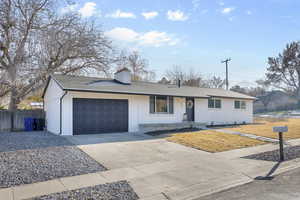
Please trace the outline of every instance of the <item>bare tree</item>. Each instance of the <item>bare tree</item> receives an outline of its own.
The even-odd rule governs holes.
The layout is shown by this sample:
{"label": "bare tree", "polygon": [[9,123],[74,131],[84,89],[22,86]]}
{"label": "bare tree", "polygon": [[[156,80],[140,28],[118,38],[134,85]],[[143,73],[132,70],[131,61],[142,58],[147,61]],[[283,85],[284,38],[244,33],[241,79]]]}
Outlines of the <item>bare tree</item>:
{"label": "bare tree", "polygon": [[64,74],[82,72],[101,71],[105,73],[109,70],[109,64],[111,61],[111,51],[110,42],[106,40],[100,28],[91,23],[84,22],[76,13],[58,14],[55,0],[0,0],[0,73],[1,87],[5,88],[0,95],[10,93],[10,99],[9,109],[14,111],[22,98],[37,88],[41,87],[44,83],[48,75],[57,72]]}
{"label": "bare tree", "polygon": [[184,82],[183,80],[183,85],[195,87],[207,87],[207,85],[206,81],[205,81],[200,73],[196,72],[195,71],[193,68],[190,68],[188,73],[186,73],[185,78]]}
{"label": "bare tree", "polygon": [[255,81],[258,86],[258,87],[262,88],[262,89],[267,91],[268,89],[269,91],[270,85],[271,84],[267,83],[269,82],[263,79],[260,79]]}
{"label": "bare tree", "polygon": [[178,65],[174,65],[171,69],[166,70],[166,72],[165,74],[169,81],[170,80],[172,84],[177,84],[178,80],[181,80],[182,85],[196,87],[207,87],[207,85],[201,74],[197,72],[192,68],[189,69],[189,71],[183,70],[183,68],[182,67]]}
{"label": "bare tree", "polygon": [[224,88],[224,87],[226,83],[226,81],[220,77],[214,76],[213,77],[206,80],[207,84],[208,87],[211,88]]}
{"label": "bare tree", "polygon": [[178,80],[183,80],[181,81],[185,80],[186,76],[186,74],[180,65],[173,65],[171,69],[167,69],[165,74],[167,79],[170,81],[172,82],[170,83],[176,84]]}
{"label": "bare tree", "polygon": [[300,42],[292,42],[286,46],[282,53],[281,53],[276,57],[272,57],[268,58],[268,62],[269,68],[268,66],[266,76],[267,78],[267,82],[273,86],[282,90],[297,97],[300,103]]}
{"label": "bare tree", "polygon": [[137,50],[127,55],[124,51],[122,52],[121,53],[121,57],[120,55],[119,60],[117,63],[117,68],[119,69],[125,67],[131,70],[132,74],[132,80],[136,81],[141,80],[146,81],[150,81],[155,79],[155,72],[151,70],[148,69],[148,60],[143,58],[142,57]]}
{"label": "bare tree", "polygon": [[158,81],[158,83],[163,84],[169,84],[172,82],[170,81],[165,77],[162,78],[162,79]]}
{"label": "bare tree", "polygon": [[248,95],[248,89],[240,86],[239,85],[235,85],[231,87],[230,90],[236,92]]}

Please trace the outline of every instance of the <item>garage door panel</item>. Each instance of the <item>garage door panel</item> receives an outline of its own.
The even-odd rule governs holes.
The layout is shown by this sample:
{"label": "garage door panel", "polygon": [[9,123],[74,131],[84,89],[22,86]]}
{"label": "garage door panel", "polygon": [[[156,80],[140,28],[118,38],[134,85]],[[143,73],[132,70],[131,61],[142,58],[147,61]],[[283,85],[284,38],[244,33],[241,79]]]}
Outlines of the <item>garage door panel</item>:
{"label": "garage door panel", "polygon": [[73,101],[73,131],[75,135],[82,134],[92,134],[116,132],[124,132],[128,131],[128,100],[114,99],[84,99],[74,98]]}

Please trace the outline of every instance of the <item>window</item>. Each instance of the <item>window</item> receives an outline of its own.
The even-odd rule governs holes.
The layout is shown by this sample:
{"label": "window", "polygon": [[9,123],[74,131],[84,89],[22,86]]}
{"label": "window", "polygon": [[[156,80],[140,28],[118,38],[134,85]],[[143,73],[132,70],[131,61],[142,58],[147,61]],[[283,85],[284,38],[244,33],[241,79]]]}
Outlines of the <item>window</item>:
{"label": "window", "polygon": [[208,108],[214,108],[214,99],[208,99]]}
{"label": "window", "polygon": [[246,102],[245,101],[241,101],[241,109],[246,109]]}
{"label": "window", "polygon": [[246,102],[244,101],[235,100],[234,103],[234,108],[237,109],[246,109]]}
{"label": "window", "polygon": [[221,108],[221,100],[219,99],[215,99],[211,98],[209,99],[208,100],[208,108]]}
{"label": "window", "polygon": [[157,96],[156,99],[156,112],[160,113],[164,113],[168,112],[168,97],[164,96]]}
{"label": "window", "polygon": [[158,113],[173,114],[173,97],[165,96],[150,96],[150,113]]}
{"label": "window", "polygon": [[215,108],[221,108],[221,100],[220,99],[216,99],[215,102]]}
{"label": "window", "polygon": [[234,101],[234,105],[235,109],[240,109],[240,101]]}

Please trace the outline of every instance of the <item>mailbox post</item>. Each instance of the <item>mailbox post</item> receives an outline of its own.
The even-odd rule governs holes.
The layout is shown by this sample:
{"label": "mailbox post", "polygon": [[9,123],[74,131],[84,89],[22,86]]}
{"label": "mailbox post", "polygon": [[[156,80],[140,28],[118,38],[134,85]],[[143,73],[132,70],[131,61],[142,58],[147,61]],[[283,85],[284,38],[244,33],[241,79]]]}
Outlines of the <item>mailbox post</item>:
{"label": "mailbox post", "polygon": [[286,132],[288,132],[288,127],[286,126],[276,126],[278,127],[273,127],[273,132],[278,132],[279,136],[279,140],[280,152],[280,161],[284,161],[283,143],[283,136],[282,134]]}

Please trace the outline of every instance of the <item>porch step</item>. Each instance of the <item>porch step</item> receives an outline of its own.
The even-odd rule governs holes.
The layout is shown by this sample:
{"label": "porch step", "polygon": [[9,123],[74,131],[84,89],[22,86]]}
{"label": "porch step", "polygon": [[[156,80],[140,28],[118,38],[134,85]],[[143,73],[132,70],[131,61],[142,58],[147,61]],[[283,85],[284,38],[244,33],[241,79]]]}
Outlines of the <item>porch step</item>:
{"label": "porch step", "polygon": [[206,128],[206,124],[202,123],[194,122],[182,122],[180,123],[153,123],[143,124],[139,124],[139,131],[144,133],[156,131],[172,130],[190,128],[197,128],[202,129]]}

